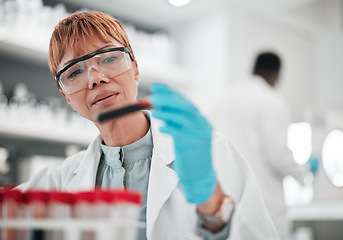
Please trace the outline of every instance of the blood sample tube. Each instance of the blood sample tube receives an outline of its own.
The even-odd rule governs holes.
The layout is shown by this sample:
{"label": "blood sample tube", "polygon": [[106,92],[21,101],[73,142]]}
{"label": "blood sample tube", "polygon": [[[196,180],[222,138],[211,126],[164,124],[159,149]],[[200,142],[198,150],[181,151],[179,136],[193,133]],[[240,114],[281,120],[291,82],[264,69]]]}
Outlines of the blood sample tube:
{"label": "blood sample tube", "polygon": [[[102,193],[103,197],[102,199],[106,199],[109,206],[109,216],[110,220],[118,222],[125,220],[134,221],[138,221],[139,215],[139,210],[141,202],[141,194],[137,192],[126,190],[121,190],[108,190]],[[128,224],[126,225],[118,226],[111,231],[111,235],[115,236],[114,240],[115,239],[125,239],[130,240],[136,239],[137,233],[137,228]]]}
{"label": "blood sample tube", "polygon": [[[45,191],[35,190],[31,190],[27,192],[26,193],[27,199],[27,203],[30,217],[33,221],[36,219],[46,219],[47,217],[48,211],[48,207],[49,193]],[[46,239],[45,236],[45,231],[42,229],[33,229],[31,233],[32,233],[32,239],[37,240],[42,240]]]}
{"label": "blood sample tube", "polygon": [[[82,219],[94,219],[96,215],[95,212],[94,204],[96,200],[96,195],[94,191],[83,191],[85,192],[80,192],[75,194],[75,198],[74,207],[75,218]],[[94,240],[95,238],[95,233],[94,229],[90,229],[88,230],[83,230],[81,234],[81,239],[84,240]]]}
{"label": "blood sample tube", "polygon": [[[49,193],[49,203],[48,218],[51,219],[59,220],[63,221],[63,219],[70,219],[72,216],[72,208],[74,199],[74,195],[70,193],[66,192],[63,192],[53,191]],[[52,240],[61,240],[65,239],[65,234],[64,229],[60,228],[61,229],[55,229],[47,232],[47,239]]]}
{"label": "blood sample tube", "polygon": [[[0,220],[2,221],[4,220],[3,213],[3,209],[4,193],[4,189],[0,187]],[[0,225],[0,239],[4,239],[4,238],[3,234],[4,230]]]}
{"label": "blood sample tube", "polygon": [[[18,219],[25,220],[29,221],[29,216],[30,216],[29,212],[29,208],[27,203],[27,196],[25,192],[21,192],[21,198],[20,207],[18,210]],[[24,227],[26,228],[18,229],[17,231],[17,235],[18,235],[17,239],[24,240],[29,240],[30,238],[30,228],[28,227]]]}
{"label": "blood sample tube", "polygon": [[2,221],[3,217],[3,207],[4,193],[4,188],[3,190],[0,186],[0,218]]}
{"label": "blood sample tube", "polygon": [[[17,190],[8,190],[10,191],[5,191],[3,197],[3,218],[6,219],[14,221],[22,218],[24,214],[23,213],[25,202],[24,196],[21,191]],[[14,240],[25,239],[25,232],[23,229],[15,228],[9,228],[2,234],[5,235],[4,239],[9,240]],[[27,239],[29,237],[28,232],[26,235]]]}
{"label": "blood sample tube", "polygon": [[97,213],[96,217],[99,218],[109,218],[110,216],[110,210],[113,199],[113,191],[104,189],[98,188],[95,191],[96,197],[95,206],[94,204],[95,212]]}

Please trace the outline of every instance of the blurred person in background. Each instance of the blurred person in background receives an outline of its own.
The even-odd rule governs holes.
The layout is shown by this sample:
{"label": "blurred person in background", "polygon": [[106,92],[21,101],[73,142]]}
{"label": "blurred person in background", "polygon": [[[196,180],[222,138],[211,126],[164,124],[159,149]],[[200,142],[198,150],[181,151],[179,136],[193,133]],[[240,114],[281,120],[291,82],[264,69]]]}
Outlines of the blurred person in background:
{"label": "blurred person in background", "polygon": [[139,239],[159,240],[164,239],[237,239],[241,240],[262,239],[279,239],[274,226],[265,206],[250,168],[237,150],[221,135],[214,133],[210,124],[192,103],[173,89],[161,84],[152,84],[150,101],[154,111],[139,111],[102,122],[97,121],[94,116],[103,112],[135,103],[137,96],[139,77],[138,65],[125,30],[117,20],[101,12],[90,11],[88,12],[77,12],[59,22],[52,35],[49,48],[49,67],[59,91],[70,105],[82,116],[95,124],[100,133],[87,149],[67,158],[61,165],[51,166],[43,170],[30,180],[17,188],[25,191],[31,189],[56,190],[73,192],[91,190],[98,186],[104,188],[126,188],[139,191],[143,197],[139,220],[146,223],[146,229],[139,232]]}
{"label": "blurred person in background", "polygon": [[304,185],[304,178],[310,171],[315,172],[317,168],[317,164],[316,160],[310,161],[308,165],[301,166],[296,163],[291,152],[287,146],[287,130],[291,120],[290,110],[286,102],[280,94],[276,91],[275,87],[278,82],[281,66],[281,61],[278,55],[272,52],[263,52],[258,55],[255,62],[252,77],[246,81],[231,88],[224,94],[212,102],[209,115],[215,129],[225,134],[238,148],[246,158],[252,168],[260,188],[263,197],[276,227],[282,239],[288,239],[288,224],[286,216],[286,207],[284,197],[283,182],[283,178],[288,175],[292,176]]}

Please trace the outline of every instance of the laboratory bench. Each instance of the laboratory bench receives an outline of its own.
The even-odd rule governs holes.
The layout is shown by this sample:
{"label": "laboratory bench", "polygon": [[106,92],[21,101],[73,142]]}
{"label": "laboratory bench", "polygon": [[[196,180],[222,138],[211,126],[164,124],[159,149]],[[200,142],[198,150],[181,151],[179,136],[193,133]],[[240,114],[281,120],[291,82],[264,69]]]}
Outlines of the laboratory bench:
{"label": "laboratory bench", "polygon": [[297,229],[308,229],[307,239],[312,240],[339,240],[343,239],[343,201],[337,200],[315,200],[310,203],[302,205],[293,206],[288,209],[288,218],[291,224],[290,228],[293,233],[297,232]]}

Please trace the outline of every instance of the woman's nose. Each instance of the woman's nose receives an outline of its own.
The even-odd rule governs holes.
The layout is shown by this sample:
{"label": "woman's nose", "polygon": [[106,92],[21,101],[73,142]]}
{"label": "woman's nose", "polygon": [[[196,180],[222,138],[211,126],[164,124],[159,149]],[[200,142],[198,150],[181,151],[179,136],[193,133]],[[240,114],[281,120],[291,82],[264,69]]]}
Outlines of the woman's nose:
{"label": "woman's nose", "polygon": [[101,83],[108,83],[109,81],[109,79],[103,74],[101,72],[96,66],[92,66],[88,68],[88,75],[89,89],[93,89],[95,86],[100,84]]}

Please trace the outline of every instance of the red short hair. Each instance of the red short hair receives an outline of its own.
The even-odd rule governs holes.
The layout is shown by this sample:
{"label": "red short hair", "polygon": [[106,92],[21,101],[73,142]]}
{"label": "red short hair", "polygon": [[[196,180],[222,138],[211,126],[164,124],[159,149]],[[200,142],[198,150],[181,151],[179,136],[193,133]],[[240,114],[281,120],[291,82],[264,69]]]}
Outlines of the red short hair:
{"label": "red short hair", "polygon": [[58,67],[68,47],[69,48],[73,48],[76,54],[81,54],[84,44],[88,44],[93,39],[99,39],[105,42],[110,42],[114,39],[129,49],[134,58],[134,55],[126,33],[120,22],[116,19],[104,13],[93,11],[86,12],[75,12],[68,17],[60,21],[53,31],[50,41],[48,63],[50,71],[53,76],[54,77],[57,72]]}

